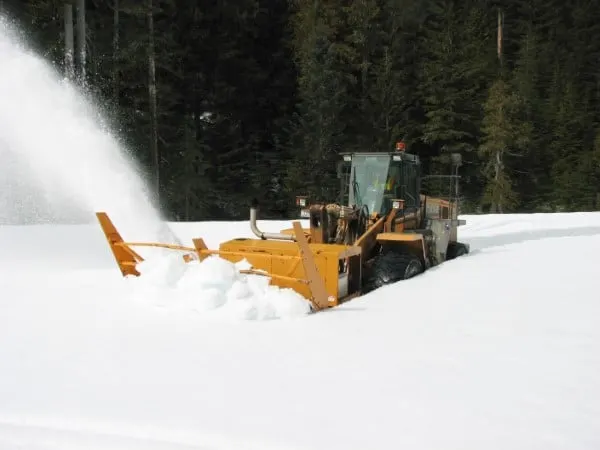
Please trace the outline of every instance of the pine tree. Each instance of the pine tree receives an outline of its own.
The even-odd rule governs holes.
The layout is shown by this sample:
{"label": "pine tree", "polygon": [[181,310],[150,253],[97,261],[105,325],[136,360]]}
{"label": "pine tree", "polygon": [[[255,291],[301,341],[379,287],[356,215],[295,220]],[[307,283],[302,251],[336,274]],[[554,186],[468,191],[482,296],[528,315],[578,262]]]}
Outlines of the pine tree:
{"label": "pine tree", "polygon": [[428,168],[432,173],[446,170],[450,153],[460,153],[464,162],[463,171],[463,192],[467,198],[473,200],[480,195],[482,182],[476,150],[479,143],[482,114],[482,105],[489,82],[494,69],[496,25],[492,14],[486,14],[484,2],[475,1],[459,2],[448,0],[437,0],[432,2],[420,41],[421,57],[419,84],[419,95],[425,115],[425,119],[421,129],[421,141],[431,149],[429,153],[434,156]]}
{"label": "pine tree", "polygon": [[[156,74],[156,140],[160,154],[161,196],[169,217],[194,219],[246,217],[250,198],[264,198],[263,216],[283,217],[297,194],[308,193],[316,200],[334,200],[337,192],[336,163],[340,150],[389,150],[399,138],[406,141],[411,151],[420,155],[426,174],[446,171],[444,161],[452,151],[463,153],[462,190],[468,204],[481,203],[500,211],[545,211],[599,209],[600,175],[598,133],[600,129],[600,10],[594,0],[563,1],[557,0],[361,0],[356,2],[315,0],[214,2],[203,5],[183,0],[153,0]],[[86,1],[86,86],[125,144],[150,177],[150,110],[148,78],[146,3],[133,0]],[[64,0],[5,0],[2,5],[18,20],[34,47],[62,73],[64,69]],[[496,63],[496,24],[498,8],[502,13],[502,65]]]}
{"label": "pine tree", "polygon": [[530,128],[527,123],[519,120],[520,109],[522,108],[522,102],[505,81],[500,78],[490,86],[488,98],[484,106],[484,116],[482,124],[483,139],[479,149],[479,154],[483,161],[483,173],[486,179],[486,183],[482,203],[489,207],[491,213],[503,213],[515,208],[518,202],[517,194],[513,188],[510,173],[510,167],[507,160],[510,156],[522,155],[530,140]]}
{"label": "pine tree", "polygon": [[292,193],[309,195],[313,200],[332,201],[336,199],[338,187],[335,161],[345,139],[351,140],[357,136],[345,134],[345,124],[340,118],[347,101],[347,80],[344,72],[340,68],[341,53],[342,47],[336,45],[336,34],[342,26],[340,11],[333,2],[322,3],[318,0],[303,0],[297,2],[295,21],[295,51],[298,68],[299,102],[293,125],[293,145],[296,150],[295,158],[290,165],[286,179]]}
{"label": "pine tree", "polygon": [[340,17],[343,25],[339,28],[340,42],[337,46],[341,59],[340,69],[346,76],[347,82],[347,98],[344,107],[345,113],[339,118],[348,124],[348,131],[355,137],[347,142],[347,146],[363,151],[371,149],[376,138],[369,119],[373,112],[374,106],[371,102],[370,94],[374,81],[374,70],[378,59],[383,31],[381,25],[381,10],[377,0],[357,0],[342,9],[343,13]]}
{"label": "pine tree", "polygon": [[382,24],[379,38],[381,45],[373,64],[372,73],[372,82],[368,91],[370,106],[365,122],[374,134],[372,140],[376,149],[391,149],[398,140],[404,140],[411,149],[418,135],[419,122],[417,89],[418,85],[416,64],[419,57],[418,48],[415,44],[418,34],[418,30],[423,20],[423,5],[427,2],[419,2],[403,0],[387,0],[382,4],[380,18]]}

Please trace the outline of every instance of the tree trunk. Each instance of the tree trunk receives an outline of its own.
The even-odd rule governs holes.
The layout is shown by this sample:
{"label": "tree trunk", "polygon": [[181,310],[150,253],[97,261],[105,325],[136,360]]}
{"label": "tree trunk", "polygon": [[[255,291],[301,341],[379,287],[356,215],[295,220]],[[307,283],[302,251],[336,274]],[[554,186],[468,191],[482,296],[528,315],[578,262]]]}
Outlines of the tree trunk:
{"label": "tree trunk", "polygon": [[503,62],[503,22],[504,18],[503,13],[499,8],[497,18],[497,54],[500,66],[502,66]]}
{"label": "tree trunk", "polygon": [[493,213],[497,212],[501,214],[503,213],[502,198],[503,194],[500,190],[500,180],[502,169],[502,155],[501,151],[497,151],[495,161],[494,188],[496,192],[492,201],[492,211]]}
{"label": "tree trunk", "polygon": [[74,76],[74,41],[73,18],[73,7],[71,3],[67,1],[64,5],[64,20],[65,42],[65,53],[64,57],[65,61],[65,75],[69,80],[73,80]]}
{"label": "tree trunk", "polygon": [[118,107],[119,101],[119,95],[120,89],[119,82],[119,64],[118,60],[119,56],[119,10],[120,6],[119,4],[119,0],[114,0],[113,27],[113,71],[112,76],[113,80],[113,98],[114,102]]}
{"label": "tree trunk", "polygon": [[195,130],[194,131],[195,123],[195,118],[191,110],[190,104],[186,107],[185,126],[184,133],[185,131],[185,153],[184,162],[185,166],[184,195],[184,220],[187,221],[191,220],[192,192],[192,180],[194,176],[193,155],[193,146]]}
{"label": "tree trunk", "polygon": [[82,86],[85,85],[86,77],[86,29],[85,6],[85,0],[77,0],[77,51],[79,62],[79,79]]}
{"label": "tree trunk", "polygon": [[154,177],[153,181],[154,185],[155,193],[158,204],[160,204],[160,183],[159,160],[158,144],[157,121],[157,92],[155,74],[154,28],[153,17],[153,0],[147,0],[148,43],[148,61],[149,81],[148,79],[150,112],[151,121],[150,125],[151,129],[151,139],[150,143],[151,155],[151,159],[153,167]]}

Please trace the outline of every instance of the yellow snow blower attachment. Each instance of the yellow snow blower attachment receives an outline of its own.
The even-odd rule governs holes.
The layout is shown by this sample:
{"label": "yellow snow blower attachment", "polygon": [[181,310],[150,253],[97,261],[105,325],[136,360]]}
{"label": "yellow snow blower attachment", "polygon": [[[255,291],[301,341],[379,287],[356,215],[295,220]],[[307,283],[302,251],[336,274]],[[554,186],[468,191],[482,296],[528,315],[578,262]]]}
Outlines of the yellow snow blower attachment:
{"label": "yellow snow blower attachment", "polygon": [[253,268],[240,271],[243,273],[270,277],[270,284],[285,288],[291,288],[309,300],[314,311],[335,306],[341,302],[359,294],[361,272],[360,248],[341,245],[317,244],[309,244],[306,235],[299,222],[293,222],[293,229],[283,233],[263,233],[256,228],[256,209],[251,209],[252,228],[255,233],[261,235],[260,239],[237,238],[221,243],[219,250],[209,250],[201,238],[193,239],[194,247],[148,242],[125,242],[105,211],[96,215],[123,276],[140,276],[136,266],[144,259],[132,248],[139,247],[150,247],[171,249],[184,252],[183,261],[202,260],[208,256],[215,255],[235,263],[245,259]]}

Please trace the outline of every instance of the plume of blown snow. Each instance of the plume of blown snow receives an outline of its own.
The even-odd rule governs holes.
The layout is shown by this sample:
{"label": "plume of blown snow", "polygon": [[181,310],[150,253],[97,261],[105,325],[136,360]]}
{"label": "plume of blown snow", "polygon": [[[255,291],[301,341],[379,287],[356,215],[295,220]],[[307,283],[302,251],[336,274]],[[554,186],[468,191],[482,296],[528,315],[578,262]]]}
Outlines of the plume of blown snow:
{"label": "plume of blown snow", "polygon": [[151,240],[163,239],[176,240],[153,203],[153,196],[134,160],[105,124],[98,110],[78,87],[63,78],[48,62],[28,48],[25,39],[5,17],[0,16],[0,149],[0,224],[71,223],[95,221],[94,212],[105,211],[118,223],[118,227],[127,234],[135,234],[135,239]]}

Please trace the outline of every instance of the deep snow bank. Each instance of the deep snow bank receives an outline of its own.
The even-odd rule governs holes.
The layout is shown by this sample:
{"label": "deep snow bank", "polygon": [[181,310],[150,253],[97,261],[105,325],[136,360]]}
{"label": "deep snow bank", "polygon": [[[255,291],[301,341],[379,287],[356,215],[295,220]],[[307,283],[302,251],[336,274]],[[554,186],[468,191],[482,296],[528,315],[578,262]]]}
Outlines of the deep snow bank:
{"label": "deep snow bank", "polygon": [[[172,278],[121,279],[101,233],[94,227],[0,227],[0,447],[28,450],[144,448],[173,449],[184,443],[197,450],[227,450],[247,447],[314,450],[414,449],[419,450],[588,450],[600,448],[600,380],[600,306],[596,287],[597,255],[600,244],[600,214],[473,216],[460,231],[461,238],[472,245],[472,254],[435,268],[418,277],[386,287],[308,320],[211,322],[206,319],[221,310],[190,314],[203,291],[194,290],[182,305],[175,299],[186,278],[202,267],[184,266],[174,253]],[[247,223],[175,224],[185,244],[195,235],[216,242],[247,233]],[[14,265],[16,258],[36,262],[35,266]],[[219,275],[219,283],[231,282],[233,277]],[[74,437],[68,430],[90,431]],[[265,231],[281,227],[264,223]],[[86,269],[77,266],[85,255]]]}

